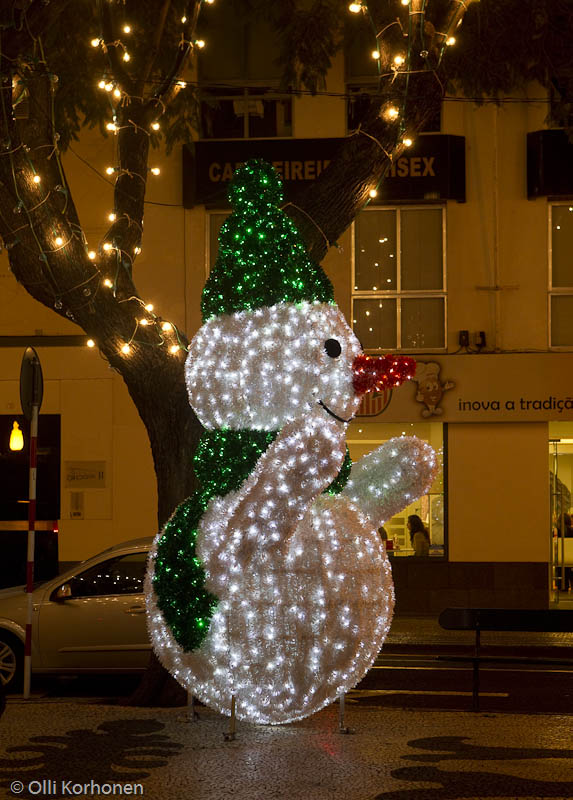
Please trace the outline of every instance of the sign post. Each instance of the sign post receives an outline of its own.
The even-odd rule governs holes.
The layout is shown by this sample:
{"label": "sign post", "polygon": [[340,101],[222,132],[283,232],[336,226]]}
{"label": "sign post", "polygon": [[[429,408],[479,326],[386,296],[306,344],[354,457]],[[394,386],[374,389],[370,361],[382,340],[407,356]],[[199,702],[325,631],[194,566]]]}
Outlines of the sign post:
{"label": "sign post", "polygon": [[27,611],[25,637],[24,678],[24,698],[28,699],[30,695],[33,609],[32,595],[33,591],[34,577],[35,528],[36,518],[36,479],[38,418],[43,396],[43,377],[39,358],[33,347],[27,347],[22,360],[20,376],[20,397],[23,414],[30,423],[29,470],[29,498],[26,583],[27,603]]}

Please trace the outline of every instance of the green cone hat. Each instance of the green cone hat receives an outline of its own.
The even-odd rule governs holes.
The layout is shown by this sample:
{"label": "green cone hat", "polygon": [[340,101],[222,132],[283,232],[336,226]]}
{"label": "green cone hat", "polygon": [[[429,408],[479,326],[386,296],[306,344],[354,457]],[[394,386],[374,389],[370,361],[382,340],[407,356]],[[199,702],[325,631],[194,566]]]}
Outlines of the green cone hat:
{"label": "green cone hat", "polygon": [[302,239],[291,219],[279,208],[284,196],[281,180],[272,166],[263,160],[250,160],[237,169],[230,184],[228,195],[233,211],[220,229],[218,258],[203,291],[202,310],[204,321],[216,315],[254,309],[283,302],[334,302],[333,286],[320,266],[309,259]]}

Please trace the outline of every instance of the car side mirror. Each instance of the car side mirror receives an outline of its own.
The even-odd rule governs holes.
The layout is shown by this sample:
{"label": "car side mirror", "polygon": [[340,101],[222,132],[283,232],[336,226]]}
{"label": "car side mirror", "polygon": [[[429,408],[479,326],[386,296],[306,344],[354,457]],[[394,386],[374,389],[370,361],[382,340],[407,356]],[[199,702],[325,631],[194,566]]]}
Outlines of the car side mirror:
{"label": "car side mirror", "polygon": [[70,584],[66,583],[56,589],[53,593],[51,599],[54,601],[59,601],[61,602],[67,599],[72,597],[72,590]]}

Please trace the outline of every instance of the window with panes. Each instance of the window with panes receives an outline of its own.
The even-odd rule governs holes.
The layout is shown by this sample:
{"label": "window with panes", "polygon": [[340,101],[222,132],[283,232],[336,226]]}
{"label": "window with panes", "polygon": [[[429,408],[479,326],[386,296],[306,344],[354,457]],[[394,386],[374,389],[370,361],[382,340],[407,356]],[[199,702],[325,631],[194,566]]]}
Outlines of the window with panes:
{"label": "window with panes", "polygon": [[267,22],[262,18],[249,22],[231,2],[211,5],[207,14],[201,17],[201,24],[206,25],[203,36],[207,45],[198,58],[199,93],[201,114],[201,138],[210,139],[288,137],[292,136],[292,98],[286,93],[279,91],[281,69],[276,60],[276,37]]}
{"label": "window with panes", "polygon": [[358,214],[354,224],[352,312],[353,328],[364,349],[368,351],[388,350],[427,351],[438,351],[446,348],[446,316],[447,308],[445,254],[445,209],[441,206],[405,206],[392,208],[368,208]]}
{"label": "window with panes", "polygon": [[549,299],[550,345],[554,348],[573,348],[573,202],[549,204],[550,252]]}

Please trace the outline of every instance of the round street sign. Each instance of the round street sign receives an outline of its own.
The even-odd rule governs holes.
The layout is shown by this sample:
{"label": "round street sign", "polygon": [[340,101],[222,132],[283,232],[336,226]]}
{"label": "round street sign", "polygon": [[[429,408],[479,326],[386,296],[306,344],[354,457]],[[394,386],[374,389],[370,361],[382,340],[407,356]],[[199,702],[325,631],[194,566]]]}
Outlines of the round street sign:
{"label": "round street sign", "polygon": [[20,376],[20,396],[22,411],[27,420],[30,421],[32,417],[32,409],[35,404],[38,408],[38,413],[42,402],[43,394],[43,378],[41,366],[38,355],[33,347],[27,347],[22,360]]}

